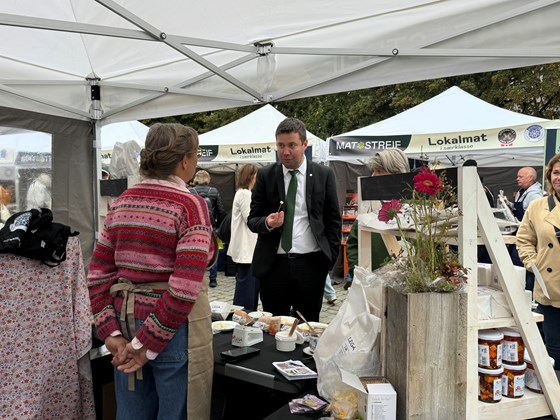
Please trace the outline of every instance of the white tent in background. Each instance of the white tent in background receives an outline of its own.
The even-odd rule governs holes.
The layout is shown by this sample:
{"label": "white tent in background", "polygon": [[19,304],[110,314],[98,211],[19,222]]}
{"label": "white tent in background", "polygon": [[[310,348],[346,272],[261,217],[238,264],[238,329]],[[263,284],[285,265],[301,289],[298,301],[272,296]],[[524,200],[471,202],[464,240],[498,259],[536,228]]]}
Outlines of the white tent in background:
{"label": "white tent in background", "polygon": [[543,162],[545,128],[559,125],[557,121],[553,121],[509,111],[490,104],[456,87],[452,87],[440,94],[408,110],[387,119],[365,127],[329,138],[329,160],[367,160],[374,153],[385,148],[396,147],[400,148],[411,158],[423,157],[431,161],[437,161],[447,166],[454,166],[468,159],[475,159],[480,166],[519,166],[529,165],[540,166]]}
{"label": "white tent in background", "polygon": [[145,140],[149,127],[137,121],[129,121],[110,124],[101,127],[101,157],[102,163],[107,165],[111,162],[112,151],[116,143],[125,143],[132,140],[135,141],[142,149],[144,146]]}
{"label": "white tent in background", "polygon": [[[276,162],[276,154],[275,132],[278,124],[287,117],[271,105],[265,105],[257,110],[235,121],[216,129],[200,135],[199,139],[202,156],[199,160],[200,163],[235,163]],[[327,143],[307,130],[308,148],[311,152],[312,160],[316,162],[325,162],[327,157]]]}

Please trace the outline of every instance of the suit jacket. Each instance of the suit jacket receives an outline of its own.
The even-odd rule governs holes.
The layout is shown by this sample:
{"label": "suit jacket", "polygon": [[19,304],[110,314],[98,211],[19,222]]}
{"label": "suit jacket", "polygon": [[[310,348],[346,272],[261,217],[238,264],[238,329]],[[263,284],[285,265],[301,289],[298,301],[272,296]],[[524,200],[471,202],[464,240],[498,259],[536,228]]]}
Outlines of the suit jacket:
{"label": "suit jacket", "polygon": [[[277,211],[280,201],[285,201],[285,194],[284,177],[281,163],[276,163],[258,170],[255,185],[252,190],[251,206],[248,221],[249,228],[258,235],[252,262],[252,273],[257,278],[263,278],[268,272],[276,256],[283,228],[268,230],[265,224],[266,216]],[[308,161],[307,166],[305,194],[309,221],[312,232],[321,250],[330,263],[329,269],[335,264],[338,254],[341,235],[341,216],[338,201],[334,173],[330,168]]]}

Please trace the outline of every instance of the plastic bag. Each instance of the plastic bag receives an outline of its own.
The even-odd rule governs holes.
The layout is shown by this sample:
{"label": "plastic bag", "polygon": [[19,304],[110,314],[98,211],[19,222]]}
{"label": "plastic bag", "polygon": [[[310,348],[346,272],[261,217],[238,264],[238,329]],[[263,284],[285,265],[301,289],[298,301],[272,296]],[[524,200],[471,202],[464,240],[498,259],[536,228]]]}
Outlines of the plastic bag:
{"label": "plastic bag", "polygon": [[336,400],[336,394],[352,389],[342,382],[340,371],[342,369],[360,376],[380,376],[381,369],[379,352],[380,340],[381,320],[379,316],[381,312],[382,286],[381,279],[372,272],[361,267],[356,267],[354,273],[354,279],[345,301],[337,314],[321,336],[314,354],[318,375],[317,387],[319,394],[331,401]]}
{"label": "plastic bag", "polygon": [[137,142],[133,140],[131,140],[124,143],[116,142],[113,149],[109,166],[109,172],[112,179],[119,179],[126,178],[130,176],[137,176],[139,172],[139,159],[141,148]]}

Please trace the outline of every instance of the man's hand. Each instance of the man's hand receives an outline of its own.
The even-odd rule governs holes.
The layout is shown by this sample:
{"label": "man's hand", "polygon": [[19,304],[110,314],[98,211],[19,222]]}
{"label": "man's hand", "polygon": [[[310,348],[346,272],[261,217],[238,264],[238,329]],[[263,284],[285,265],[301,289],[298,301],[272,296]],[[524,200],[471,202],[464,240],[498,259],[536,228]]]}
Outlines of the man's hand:
{"label": "man's hand", "polygon": [[269,214],[266,219],[266,223],[269,228],[272,229],[277,228],[283,225],[284,219],[284,214],[283,210],[278,212]]}

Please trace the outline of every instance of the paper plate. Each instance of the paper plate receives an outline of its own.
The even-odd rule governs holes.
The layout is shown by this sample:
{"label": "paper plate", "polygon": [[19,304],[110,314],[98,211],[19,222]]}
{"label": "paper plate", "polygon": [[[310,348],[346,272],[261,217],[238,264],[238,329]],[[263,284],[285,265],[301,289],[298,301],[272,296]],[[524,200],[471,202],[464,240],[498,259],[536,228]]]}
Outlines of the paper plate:
{"label": "paper plate", "polygon": [[307,354],[308,355],[312,356],[314,353],[311,349],[310,347],[306,347],[302,349],[303,353]]}
{"label": "paper plate", "polygon": [[239,324],[233,321],[216,321],[212,322],[212,330],[221,332],[230,331],[234,329]]}
{"label": "paper plate", "polygon": [[272,313],[263,311],[254,311],[247,314],[254,319],[257,319],[263,317],[271,317],[272,315]]}

